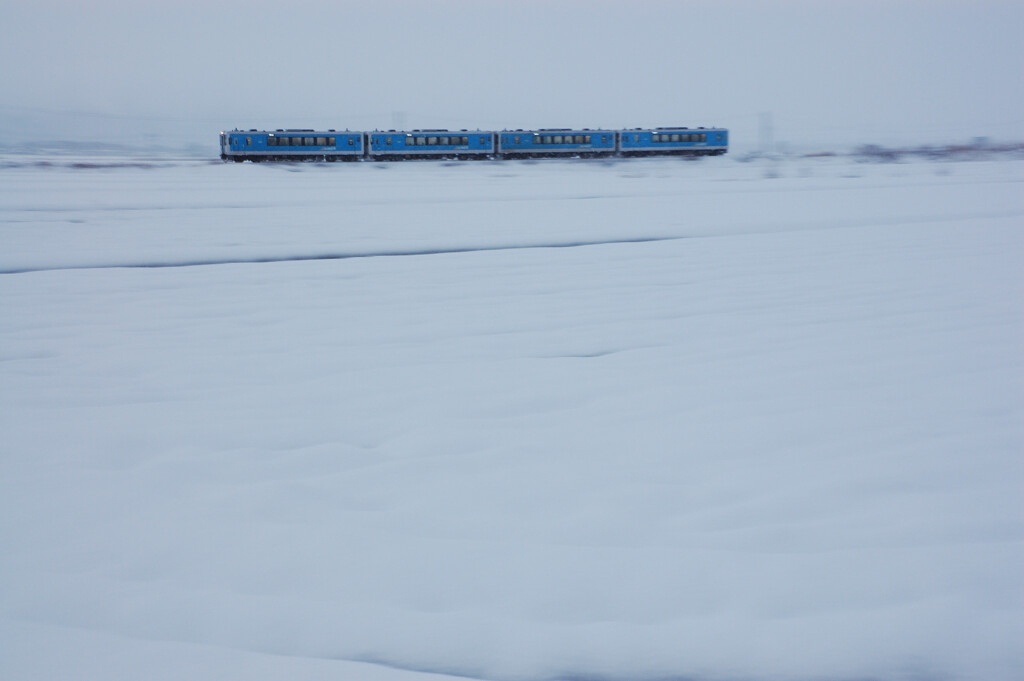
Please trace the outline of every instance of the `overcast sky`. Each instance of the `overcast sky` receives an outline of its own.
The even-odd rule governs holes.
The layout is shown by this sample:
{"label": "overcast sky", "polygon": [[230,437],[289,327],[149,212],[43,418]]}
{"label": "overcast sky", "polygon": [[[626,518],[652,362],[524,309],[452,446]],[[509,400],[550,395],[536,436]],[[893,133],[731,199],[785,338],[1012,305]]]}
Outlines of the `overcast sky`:
{"label": "overcast sky", "polygon": [[0,0],[0,143],[27,134],[51,138],[142,128],[211,138],[222,128],[324,127],[362,129],[405,127],[498,128],[543,127],[725,126],[732,129],[734,145],[757,144],[760,112],[771,113],[776,141],[799,145],[960,141],[982,135],[999,140],[1024,138],[1024,3],[1020,0],[846,0],[618,2],[507,0],[236,1]]}

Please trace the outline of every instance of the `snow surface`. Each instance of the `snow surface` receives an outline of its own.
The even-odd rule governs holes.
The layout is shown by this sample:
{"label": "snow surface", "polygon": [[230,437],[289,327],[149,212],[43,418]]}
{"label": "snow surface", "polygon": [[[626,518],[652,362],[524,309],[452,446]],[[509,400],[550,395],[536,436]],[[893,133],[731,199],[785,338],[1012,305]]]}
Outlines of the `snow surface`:
{"label": "snow surface", "polygon": [[685,161],[232,165],[168,159],[47,158],[0,158],[0,679],[354,679],[408,681],[463,676],[499,680],[1021,679],[1024,675],[1024,462],[1024,273],[1024,162],[859,164],[843,159],[792,160],[768,167],[727,158]]}

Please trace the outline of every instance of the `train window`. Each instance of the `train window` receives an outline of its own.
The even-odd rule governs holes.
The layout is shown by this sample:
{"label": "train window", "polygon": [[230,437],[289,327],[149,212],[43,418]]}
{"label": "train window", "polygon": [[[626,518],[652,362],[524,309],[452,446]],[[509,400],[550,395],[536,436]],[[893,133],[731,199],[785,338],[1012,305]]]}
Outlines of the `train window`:
{"label": "train window", "polygon": [[449,138],[447,137],[440,137],[438,143],[440,145],[448,145],[449,143]]}
{"label": "train window", "polygon": [[469,137],[467,136],[462,136],[461,139],[460,144],[463,145],[468,145],[469,143]]}
{"label": "train window", "polygon": [[486,137],[482,136],[479,138],[479,142],[481,145],[485,145],[487,143],[486,141]]}
{"label": "train window", "polygon": [[246,137],[246,146],[251,146],[252,142],[252,138],[250,137]]}
{"label": "train window", "polygon": [[304,146],[315,146],[315,138],[313,137],[305,137],[303,142]]}
{"label": "train window", "polygon": [[268,146],[277,146],[277,140],[278,139],[273,136],[268,136],[267,143]]}
{"label": "train window", "polygon": [[348,146],[354,146],[354,139],[351,137],[349,137],[348,140]]}
{"label": "train window", "polygon": [[334,137],[328,137],[327,140],[327,144],[330,146],[336,146],[336,138]]}
{"label": "train window", "polygon": [[437,145],[438,141],[437,142],[438,138],[435,136],[431,136],[427,138],[427,145]]}
{"label": "train window", "polygon": [[315,146],[325,146],[327,145],[327,141],[326,137],[318,137],[314,139],[316,139]]}
{"label": "train window", "polygon": [[385,144],[387,145],[391,145],[392,143],[392,138],[389,136],[385,138]]}

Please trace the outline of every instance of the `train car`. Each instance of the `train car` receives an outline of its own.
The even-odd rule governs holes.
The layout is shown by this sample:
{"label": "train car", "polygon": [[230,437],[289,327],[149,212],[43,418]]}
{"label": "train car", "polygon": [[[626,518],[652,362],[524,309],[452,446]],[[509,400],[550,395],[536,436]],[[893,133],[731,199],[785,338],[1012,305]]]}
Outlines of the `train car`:
{"label": "train car", "polygon": [[716,128],[661,127],[663,128],[623,130],[619,131],[619,153],[624,156],[669,155],[720,155],[726,152],[728,145],[728,130]]}
{"label": "train car", "polygon": [[392,131],[369,133],[368,154],[370,158],[379,160],[448,159],[490,158],[495,156],[496,135],[493,131],[469,130],[452,131],[441,129],[432,130]]}
{"label": "train car", "polygon": [[273,131],[234,131],[221,133],[221,159],[226,160],[230,159],[237,162],[270,160],[277,161],[302,160],[361,160],[364,154],[364,144],[363,133],[354,131],[317,131],[309,129],[280,129]]}
{"label": "train car", "polygon": [[611,130],[569,129],[538,129],[528,130],[502,131],[498,136],[498,153],[503,158],[541,158],[564,157],[586,157],[610,155],[616,153],[616,132]]}

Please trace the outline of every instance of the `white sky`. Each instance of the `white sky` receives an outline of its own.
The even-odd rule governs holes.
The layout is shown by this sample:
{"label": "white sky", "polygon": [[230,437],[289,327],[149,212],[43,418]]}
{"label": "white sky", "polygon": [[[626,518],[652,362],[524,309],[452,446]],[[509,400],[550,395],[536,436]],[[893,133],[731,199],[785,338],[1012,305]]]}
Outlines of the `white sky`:
{"label": "white sky", "polygon": [[223,127],[322,127],[364,129],[399,127],[622,127],[666,125],[717,125],[732,128],[734,145],[757,145],[759,112],[771,112],[777,141],[800,145],[961,141],[979,135],[1001,140],[1024,138],[1024,3],[1017,0],[925,1],[890,0],[751,2],[568,2],[561,0],[378,0],[363,2],[232,0],[211,4],[198,0],[169,2],[0,0],[0,142],[27,135],[67,138],[117,128],[175,130],[203,141]]}

